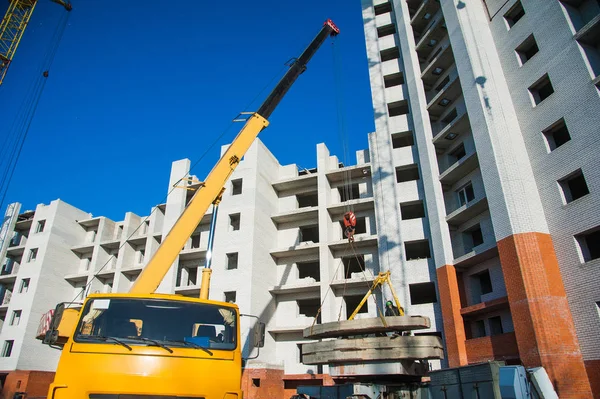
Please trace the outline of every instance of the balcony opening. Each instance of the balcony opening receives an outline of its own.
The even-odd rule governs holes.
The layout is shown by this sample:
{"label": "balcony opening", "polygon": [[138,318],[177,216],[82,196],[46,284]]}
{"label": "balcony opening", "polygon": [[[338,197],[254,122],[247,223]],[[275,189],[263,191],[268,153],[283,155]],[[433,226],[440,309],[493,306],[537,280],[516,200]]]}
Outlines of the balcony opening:
{"label": "balcony opening", "polygon": [[92,258],[91,253],[90,255],[82,257],[80,260],[80,270],[81,272],[85,272],[89,271],[90,266]]}
{"label": "balcony opening", "polygon": [[433,89],[437,92],[440,92],[450,81],[450,76],[448,75]]}
{"label": "balcony opening", "polygon": [[35,232],[38,233],[42,233],[44,230],[46,222],[46,220],[41,220],[37,222],[36,228]]}
{"label": "balcony opening", "polygon": [[137,256],[137,262],[138,264],[142,264],[144,263],[145,255],[145,249],[139,249],[135,252],[137,252],[136,258]]}
{"label": "balcony opening", "polygon": [[473,187],[471,182],[469,182],[456,191],[458,198],[459,207],[461,207],[467,204],[475,199],[475,196]]}
{"label": "balcony opening", "polygon": [[483,302],[482,296],[493,292],[493,288],[490,274],[488,269],[470,276],[469,279],[471,295],[471,299],[475,305],[476,304]]}
{"label": "balcony opening", "polygon": [[320,323],[321,314],[318,311],[320,307],[320,299],[318,298],[309,299],[297,300],[298,313],[300,316],[304,316],[309,318],[313,318],[319,315],[317,319],[317,323]]}
{"label": "balcony opening", "polygon": [[385,13],[391,12],[392,10],[391,2],[388,2],[380,4],[374,6],[374,9],[375,15],[381,15]]}
{"label": "balcony opening", "polygon": [[562,119],[543,131],[547,146],[550,152],[561,146],[567,142],[571,140],[569,132],[564,119]]}
{"label": "balcony opening", "polygon": [[201,236],[198,232],[197,234],[193,234],[191,237],[191,247],[192,249],[196,249],[200,248],[200,242]]}
{"label": "balcony opening", "polygon": [[20,310],[14,310],[11,317],[10,324],[12,326],[18,326],[20,322],[22,311]]}
{"label": "balcony opening", "polygon": [[600,258],[600,225],[592,230],[576,235],[575,238],[579,246],[580,252],[584,263]]}
{"label": "balcony opening", "polygon": [[509,28],[509,29],[515,25],[525,14],[525,12],[521,3],[521,1],[517,1],[513,7],[504,15],[504,18]]}
{"label": "balcony opening", "polygon": [[27,293],[29,288],[30,283],[30,279],[28,277],[27,279],[23,279],[21,280],[21,284],[19,289],[19,293]]}
{"label": "balcony opening", "polygon": [[405,131],[403,132],[394,133],[391,135],[392,141],[392,145],[394,149],[399,148],[406,147],[414,145],[414,139],[412,131]]}
{"label": "balcony opening", "polygon": [[446,114],[446,116],[442,119],[441,120],[442,123],[449,124],[457,117],[457,112],[456,108],[454,108]]}
{"label": "balcony opening", "polygon": [[425,217],[425,212],[424,205],[422,199],[417,201],[406,202],[400,204],[401,212],[401,216],[402,220],[418,219]]}
{"label": "balcony opening", "polygon": [[224,292],[224,301],[228,303],[235,303],[236,301],[236,291],[227,291],[229,292]]}
{"label": "balcony opening", "polygon": [[238,268],[238,253],[236,252],[234,253],[230,253],[226,254],[227,262],[226,270],[233,270]]}
{"label": "balcony opening", "polygon": [[377,28],[378,37],[380,38],[386,36],[391,35],[396,33],[396,27],[393,23],[383,26]]}
{"label": "balcony opening", "polygon": [[[352,296],[344,296],[343,298],[346,305],[346,317],[348,320],[360,303],[364,297],[364,295],[354,295]],[[364,314],[368,313],[368,301],[366,301],[358,312],[357,314]]]}
{"label": "balcony opening", "polygon": [[320,265],[318,261],[312,262],[298,262],[297,265],[298,271],[298,275],[299,279],[310,278],[314,278],[316,282],[320,282]]}
{"label": "balcony opening", "polygon": [[236,213],[234,214],[230,214],[229,217],[229,221],[230,231],[236,231],[240,230],[241,215],[240,213]]}
{"label": "balcony opening", "polygon": [[500,316],[496,316],[494,317],[490,317],[488,320],[489,325],[490,329],[490,335],[493,336],[499,335],[504,333],[503,330],[501,318]]}
{"label": "balcony opening", "polygon": [[466,156],[466,152],[465,148],[464,143],[460,143],[458,146],[448,153],[449,164],[452,165],[460,160]]}
{"label": "balcony opening", "polygon": [[426,304],[433,303],[437,302],[437,297],[435,285],[433,282],[427,282],[423,283],[409,284],[410,301],[412,305]]}
{"label": "balcony opening", "polygon": [[464,237],[464,246],[467,253],[472,251],[476,247],[484,243],[482,231],[479,224],[474,227],[467,230],[463,233]]}
{"label": "balcony opening", "polygon": [[380,56],[381,62],[389,61],[394,59],[398,59],[400,56],[399,49],[398,47],[394,47],[392,48],[391,48],[380,51]]}
{"label": "balcony opening", "polygon": [[349,184],[337,187],[340,197],[340,202],[345,202],[350,200],[359,199],[360,197],[359,184],[355,183],[356,184]]}
{"label": "balcony opening", "polygon": [[578,31],[600,14],[600,3],[596,0],[561,0],[562,3],[576,32]]}
{"label": "balcony opening", "polygon": [[361,276],[365,268],[365,264],[364,255],[359,255],[353,256],[342,257],[342,261],[344,268],[344,279],[348,279],[352,278],[352,273],[361,273]]}
{"label": "balcony opening", "polygon": [[396,73],[384,76],[384,86],[387,88],[401,85],[405,83],[404,76],[402,72],[398,72]]}
{"label": "balcony opening", "polygon": [[479,338],[484,337],[487,335],[484,320],[478,320],[473,323],[473,330],[472,332],[473,338]]}
{"label": "balcony opening", "polygon": [[584,176],[580,168],[566,177],[558,181],[560,187],[562,191],[564,203],[566,204],[576,200],[590,193]]}
{"label": "balcony opening", "polygon": [[409,260],[414,260],[430,258],[431,256],[429,243],[427,239],[423,240],[419,240],[404,242],[405,251],[406,259]]}
{"label": "balcony opening", "polygon": [[243,180],[241,179],[236,179],[231,181],[232,191],[232,195],[240,195],[242,192]]}
{"label": "balcony opening", "polygon": [[193,286],[198,284],[199,283],[198,278],[198,267],[190,267],[186,268],[188,275],[187,282],[186,286]]}
{"label": "balcony opening", "polygon": [[484,270],[484,271],[474,275],[473,277],[477,282],[481,295],[489,294],[493,292],[493,288],[490,274],[488,269]]}
{"label": "balcony opening", "polygon": [[396,177],[397,183],[405,182],[410,181],[419,180],[419,172],[418,167],[415,163],[411,165],[408,165],[396,168]]}
{"label": "balcony opening", "polygon": [[548,74],[546,74],[541,78],[528,89],[530,93],[534,106],[538,105],[547,98],[554,93],[554,90],[550,80]]}
{"label": "balcony opening", "polygon": [[409,112],[409,108],[408,101],[406,100],[403,100],[394,102],[388,104],[388,113],[390,117],[408,114]]}
{"label": "balcony opening", "polygon": [[[355,232],[354,233],[355,235],[360,234],[365,234],[367,233],[366,224],[366,217],[357,217],[356,220]],[[339,223],[342,234],[342,236],[345,230],[345,227],[342,221],[339,222]]]}
{"label": "balcony opening", "polygon": [[316,192],[314,193],[298,194],[296,196],[298,203],[298,207],[301,208],[316,206],[318,206],[318,193]]}
{"label": "balcony opening", "polygon": [[6,340],[3,347],[1,356],[4,357],[9,357],[11,356],[14,343],[14,340]]}
{"label": "balcony opening", "polygon": [[520,65],[522,66],[536,54],[538,53],[539,49],[534,37],[532,33],[524,42],[523,42],[517,47],[515,51],[517,55]]}
{"label": "balcony opening", "polygon": [[318,243],[319,241],[319,230],[318,225],[314,225],[316,226],[304,226],[299,228],[299,241],[302,242],[309,242]]}
{"label": "balcony opening", "polygon": [[29,250],[27,262],[32,262],[36,260],[38,253],[38,248],[34,248]]}
{"label": "balcony opening", "polygon": [[6,258],[6,260],[0,271],[0,275],[4,276],[5,275],[9,275],[13,273],[13,268],[15,264],[14,260],[10,258]]}

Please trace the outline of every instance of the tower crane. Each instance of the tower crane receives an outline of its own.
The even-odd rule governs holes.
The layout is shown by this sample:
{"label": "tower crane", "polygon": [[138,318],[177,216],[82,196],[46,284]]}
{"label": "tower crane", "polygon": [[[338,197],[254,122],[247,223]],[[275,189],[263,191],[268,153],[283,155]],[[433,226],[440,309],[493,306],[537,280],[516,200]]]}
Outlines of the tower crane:
{"label": "tower crane", "polygon": [[[37,3],[37,0],[9,0],[9,6],[0,24],[0,85],[2,84],[17,49]],[[71,11],[72,7],[70,2],[62,0],[49,0],[64,7],[67,11]]]}

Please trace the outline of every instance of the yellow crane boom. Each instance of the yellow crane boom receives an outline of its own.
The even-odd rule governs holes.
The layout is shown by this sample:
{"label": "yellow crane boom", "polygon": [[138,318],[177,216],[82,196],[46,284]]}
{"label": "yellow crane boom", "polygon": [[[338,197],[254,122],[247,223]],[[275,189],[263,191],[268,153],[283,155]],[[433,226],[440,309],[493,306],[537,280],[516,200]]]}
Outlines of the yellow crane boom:
{"label": "yellow crane boom", "polygon": [[[37,3],[37,0],[9,0],[9,6],[0,24],[0,85],[2,84],[17,49]],[[63,6],[67,11],[71,10],[71,4],[61,0],[50,0]]]}

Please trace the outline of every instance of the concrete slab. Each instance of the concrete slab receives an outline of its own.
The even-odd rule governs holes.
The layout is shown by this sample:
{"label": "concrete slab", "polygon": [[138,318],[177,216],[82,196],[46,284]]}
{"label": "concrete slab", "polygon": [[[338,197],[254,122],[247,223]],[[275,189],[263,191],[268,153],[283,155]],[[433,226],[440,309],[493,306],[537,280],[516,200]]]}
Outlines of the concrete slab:
{"label": "concrete slab", "polygon": [[359,362],[363,363],[389,361],[429,359],[441,359],[444,355],[441,337],[436,336],[400,336],[396,337],[374,337],[354,339],[342,339],[306,344],[302,345],[302,360],[304,364],[335,364],[353,362]]}
{"label": "concrete slab", "polygon": [[371,334],[381,332],[405,331],[429,328],[431,324],[428,317],[418,316],[396,316],[385,318],[388,327],[384,326],[380,318],[374,318],[353,320],[349,320],[319,324],[315,325],[304,330],[303,333],[304,338],[316,339],[319,338],[332,338],[355,335]]}
{"label": "concrete slab", "polygon": [[389,362],[350,362],[342,364],[333,364],[329,365],[329,374],[333,377],[347,377],[382,376],[386,375],[401,376],[422,376],[427,374],[429,368],[427,362],[423,363],[411,360],[398,360]]}

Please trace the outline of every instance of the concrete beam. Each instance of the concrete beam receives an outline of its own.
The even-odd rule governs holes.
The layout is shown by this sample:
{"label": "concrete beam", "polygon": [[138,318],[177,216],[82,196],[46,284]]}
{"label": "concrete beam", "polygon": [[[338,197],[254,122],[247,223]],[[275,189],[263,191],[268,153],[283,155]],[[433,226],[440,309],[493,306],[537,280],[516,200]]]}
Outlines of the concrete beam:
{"label": "concrete beam", "polygon": [[396,337],[374,337],[355,339],[344,339],[306,344],[302,345],[303,364],[330,364],[352,362],[366,362],[396,360],[440,359],[444,356],[441,338],[437,336],[400,336]]}
{"label": "concrete beam", "polygon": [[358,319],[326,323],[317,325],[304,329],[303,334],[304,338],[316,339],[321,338],[334,338],[344,336],[368,334],[383,332],[404,331],[430,328],[431,325],[428,317],[418,316],[396,316],[385,318],[388,327],[384,326],[380,318]]}

